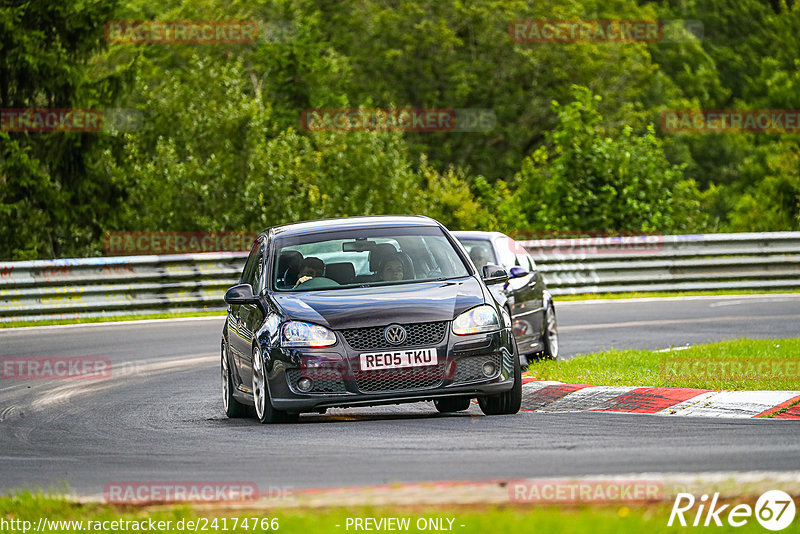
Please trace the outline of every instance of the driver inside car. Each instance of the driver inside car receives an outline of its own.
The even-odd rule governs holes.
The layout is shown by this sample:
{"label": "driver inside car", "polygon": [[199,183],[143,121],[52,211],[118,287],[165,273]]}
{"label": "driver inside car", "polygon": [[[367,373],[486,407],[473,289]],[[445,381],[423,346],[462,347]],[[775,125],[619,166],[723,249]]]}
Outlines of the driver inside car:
{"label": "driver inside car", "polygon": [[302,262],[298,280],[294,287],[295,287],[315,277],[322,277],[324,272],[324,264],[322,260],[316,257],[307,257]]}
{"label": "driver inside car", "polygon": [[480,246],[474,246],[469,253],[470,257],[480,273],[482,267],[488,263],[488,258],[486,252],[484,248]]}

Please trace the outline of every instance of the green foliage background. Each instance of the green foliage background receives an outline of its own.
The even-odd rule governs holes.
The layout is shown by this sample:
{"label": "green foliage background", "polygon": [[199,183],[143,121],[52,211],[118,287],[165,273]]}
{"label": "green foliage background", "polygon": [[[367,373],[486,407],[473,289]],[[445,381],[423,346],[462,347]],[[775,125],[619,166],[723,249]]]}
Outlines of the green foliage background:
{"label": "green foliage background", "polygon": [[[702,232],[800,230],[800,136],[793,134],[667,134],[658,129],[659,112],[668,109],[800,109],[800,7],[795,0],[639,0],[475,0],[261,0],[223,4],[204,0],[64,0],[57,2],[0,2],[0,108],[90,108],[135,110],[132,126],[95,133],[25,133],[0,131],[0,259],[28,259],[101,254],[104,231],[260,230],[272,225],[314,218],[387,213],[418,213],[433,216],[453,229],[524,231]],[[396,133],[311,133],[300,128],[302,110],[328,107],[482,108],[495,111],[497,126],[486,132]],[[674,42],[538,44],[514,43],[507,32],[513,19],[692,19],[702,22],[702,36],[683,31]],[[242,45],[118,45],[105,42],[102,27],[111,20],[257,20],[261,29],[258,43]]]}

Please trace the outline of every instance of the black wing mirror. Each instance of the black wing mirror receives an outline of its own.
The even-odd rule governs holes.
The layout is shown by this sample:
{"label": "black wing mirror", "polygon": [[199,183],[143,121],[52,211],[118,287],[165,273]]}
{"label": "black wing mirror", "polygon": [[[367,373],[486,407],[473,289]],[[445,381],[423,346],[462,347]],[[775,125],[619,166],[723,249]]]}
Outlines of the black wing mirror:
{"label": "black wing mirror", "polygon": [[500,283],[508,281],[509,275],[507,271],[503,267],[492,264],[485,264],[482,269],[482,276],[483,280],[487,285]]}
{"label": "black wing mirror", "polygon": [[224,301],[229,304],[239,305],[248,304],[253,304],[258,303],[258,297],[253,294],[253,290],[251,284],[239,284],[228,289],[225,294]]}

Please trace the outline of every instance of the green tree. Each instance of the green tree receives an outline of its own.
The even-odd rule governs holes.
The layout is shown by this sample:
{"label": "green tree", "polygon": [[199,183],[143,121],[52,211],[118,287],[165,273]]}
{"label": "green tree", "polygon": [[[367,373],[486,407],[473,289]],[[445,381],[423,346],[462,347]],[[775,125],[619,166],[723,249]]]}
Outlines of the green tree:
{"label": "green tree", "polygon": [[736,197],[734,206],[730,216],[730,222],[725,226],[724,230],[739,232],[800,230],[800,147],[797,142],[787,141],[778,144],[780,151],[770,148],[766,163],[769,171],[764,178],[745,190],[742,194]]}
{"label": "green tree", "polygon": [[608,124],[643,126],[653,103],[663,102],[663,91],[681,93],[651,60],[646,44],[566,43],[536,44],[514,42],[509,34],[509,23],[519,19],[656,18],[653,8],[639,6],[633,1],[559,1],[489,0],[478,2],[455,0],[405,0],[389,3],[377,0],[359,2],[304,2],[314,21],[321,21],[321,35],[339,55],[346,58],[347,70],[339,86],[354,103],[372,102],[377,106],[490,109],[496,115],[496,125],[487,131],[432,133],[410,133],[406,137],[414,155],[426,154],[430,163],[441,169],[453,165],[465,168],[470,174],[484,176],[490,183],[513,176],[524,156],[544,141],[545,133],[557,124],[548,102],[568,98],[570,85],[578,83],[613,98],[599,104]]}
{"label": "green tree", "polygon": [[435,212],[444,199],[428,194],[429,204],[421,204],[423,182],[410,163],[408,150],[401,134],[368,132],[352,133],[335,132],[301,133],[291,128],[279,129],[272,108],[252,86],[242,59],[223,60],[195,55],[189,58],[185,72],[160,71],[158,86],[142,80],[137,93],[147,114],[142,129],[125,135],[126,144],[120,155],[107,150],[104,163],[114,176],[128,178],[130,197],[122,221],[125,230],[261,230],[268,226],[309,219],[355,215],[424,213]]}
{"label": "green tree", "polygon": [[559,118],[559,125],[548,137],[549,145],[540,148],[524,161],[516,179],[521,183],[516,195],[534,229],[551,230],[671,232],[693,230],[701,221],[699,195],[694,182],[682,179],[681,169],[668,162],[651,125],[642,135],[634,135],[632,128],[625,126],[619,133],[609,132],[602,126],[602,118],[597,109],[600,98],[586,88],[575,86],[573,90],[573,101],[564,105],[553,102],[553,109]]}
{"label": "green tree", "polygon": [[[107,134],[90,132],[76,133],[39,133],[0,131],[0,257],[15,259],[49,257],[86,251],[102,232],[106,224],[116,217],[116,209],[124,199],[123,185],[116,182],[94,165],[95,154],[112,141]],[[103,0],[89,3],[73,0],[55,3],[47,2],[4,3],[0,8],[0,108],[101,108],[112,103],[126,82],[126,70],[98,74],[92,68],[91,61],[95,53],[103,47],[103,26],[115,9],[115,0]]]}

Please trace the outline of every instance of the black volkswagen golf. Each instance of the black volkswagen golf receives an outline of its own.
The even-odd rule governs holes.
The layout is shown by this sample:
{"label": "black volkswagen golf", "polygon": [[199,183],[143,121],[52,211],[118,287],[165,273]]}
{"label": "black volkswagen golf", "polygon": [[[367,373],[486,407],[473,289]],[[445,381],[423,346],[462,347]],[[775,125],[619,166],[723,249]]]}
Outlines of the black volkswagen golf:
{"label": "black volkswagen golf", "polygon": [[244,417],[253,411],[261,423],[295,421],[302,412],[323,412],[330,407],[347,407],[432,401],[439,412],[465,411],[474,397],[486,415],[515,414],[521,405],[521,372],[509,314],[496,302],[486,284],[505,283],[509,274],[500,266],[488,264],[478,274],[460,243],[437,220],[416,216],[375,216],[312,221],[271,228],[257,237],[246,263],[239,283],[224,294],[229,307],[221,344],[221,371],[224,408],[228,417]]}

